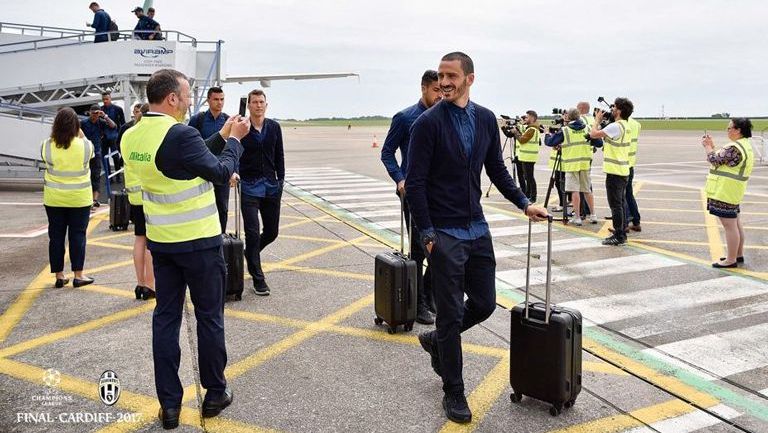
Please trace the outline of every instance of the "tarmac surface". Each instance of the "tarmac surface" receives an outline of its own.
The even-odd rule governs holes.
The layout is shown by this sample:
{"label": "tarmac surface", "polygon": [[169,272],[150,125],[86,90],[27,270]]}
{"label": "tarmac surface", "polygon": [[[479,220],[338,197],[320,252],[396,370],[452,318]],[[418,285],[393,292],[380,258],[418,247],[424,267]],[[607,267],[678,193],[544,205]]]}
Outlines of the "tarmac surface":
{"label": "tarmac surface", "polygon": [[[497,309],[490,319],[463,335],[466,386],[474,423],[462,426],[446,421],[441,406],[441,386],[415,336],[429,325],[391,335],[373,323],[373,256],[399,246],[399,205],[378,154],[387,130],[382,128],[285,128],[287,173],[279,239],[262,252],[272,296],[256,297],[247,278],[243,301],[226,303],[225,314],[228,356],[227,376],[236,400],[220,417],[200,421],[195,381],[194,316],[190,313],[182,323],[180,376],[186,388],[181,431],[260,432],[405,431],[534,432],[768,432],[768,228],[768,167],[756,165],[741,212],[747,236],[746,265],[736,270],[712,270],[710,263],[724,252],[722,228],[704,211],[702,189],[707,166],[697,133],[646,131],[641,135],[635,189],[642,216],[642,233],[632,233],[627,247],[602,247],[598,241],[607,234],[605,193],[599,152],[592,171],[600,224],[577,227],[556,222],[553,247],[553,301],[580,309],[584,316],[584,388],[574,407],[553,418],[544,403],[528,398],[517,404],[509,400],[509,308],[522,300],[525,279],[527,221],[493,189],[483,203],[492,232],[497,260]],[[47,263],[46,221],[40,190],[0,190],[0,269],[0,432],[159,432],[151,353],[151,317],[154,302],[134,300],[135,279],[131,259],[132,232],[110,232],[106,205],[93,215],[89,230],[86,273],[96,278],[95,285],[54,290]],[[532,294],[543,297],[546,225],[533,226]],[[112,370],[120,377],[121,395],[114,407],[101,403],[97,384],[103,371]],[[549,176],[542,150],[536,174],[542,202]]]}

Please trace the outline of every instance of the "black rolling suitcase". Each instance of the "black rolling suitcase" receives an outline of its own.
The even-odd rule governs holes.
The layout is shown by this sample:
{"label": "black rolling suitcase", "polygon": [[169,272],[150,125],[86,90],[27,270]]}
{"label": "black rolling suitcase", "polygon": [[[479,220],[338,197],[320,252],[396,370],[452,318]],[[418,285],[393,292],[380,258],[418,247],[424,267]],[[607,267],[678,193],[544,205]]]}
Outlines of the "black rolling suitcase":
{"label": "black rolling suitcase", "polygon": [[113,231],[122,231],[127,230],[129,224],[130,214],[130,206],[127,193],[127,191],[112,191],[110,198],[110,223],[109,228]]}
{"label": "black rolling suitcase", "polygon": [[239,183],[236,187],[235,202],[235,234],[226,233],[222,234],[223,242],[223,254],[227,268],[225,298],[227,300],[234,300],[238,301],[242,299],[242,295],[244,288],[244,243],[240,236],[240,210],[239,206],[240,192]]}
{"label": "black rolling suitcase", "polygon": [[511,312],[510,361],[510,383],[513,390],[511,400],[518,403],[524,395],[553,404],[549,413],[556,417],[564,408],[572,407],[581,390],[582,370],[581,350],[582,346],[582,317],[580,312],[576,310],[550,305],[552,217],[548,223],[546,290],[545,303],[529,303],[531,223],[529,222],[527,270],[526,277],[526,295],[525,302],[514,307]]}
{"label": "black rolling suitcase", "polygon": [[399,326],[403,325],[404,332],[412,330],[416,317],[417,291],[417,263],[404,253],[404,238],[405,234],[402,201],[401,197],[401,240],[400,251],[378,254],[375,258],[375,321],[376,325],[386,324],[388,333],[394,334]]}

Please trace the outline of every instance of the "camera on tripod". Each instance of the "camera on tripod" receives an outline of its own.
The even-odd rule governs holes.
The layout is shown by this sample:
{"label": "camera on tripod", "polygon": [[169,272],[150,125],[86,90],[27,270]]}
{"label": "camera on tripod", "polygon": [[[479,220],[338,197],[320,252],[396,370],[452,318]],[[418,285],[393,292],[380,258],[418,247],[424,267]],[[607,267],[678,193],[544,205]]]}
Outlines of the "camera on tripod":
{"label": "camera on tripod", "polygon": [[513,131],[518,130],[519,126],[524,122],[520,116],[516,116],[514,119],[507,115],[501,114],[500,116],[504,122],[501,126],[501,130],[504,135],[509,138],[515,138]]}
{"label": "camera on tripod", "polygon": [[610,105],[606,102],[604,97],[601,96],[597,99],[599,103],[601,103],[607,106],[609,110],[607,111],[596,106],[593,111],[593,116],[597,115],[598,112],[602,112],[603,116],[602,120],[599,125],[601,129],[605,128],[609,124],[615,122],[615,119],[612,112],[614,105],[610,103]]}

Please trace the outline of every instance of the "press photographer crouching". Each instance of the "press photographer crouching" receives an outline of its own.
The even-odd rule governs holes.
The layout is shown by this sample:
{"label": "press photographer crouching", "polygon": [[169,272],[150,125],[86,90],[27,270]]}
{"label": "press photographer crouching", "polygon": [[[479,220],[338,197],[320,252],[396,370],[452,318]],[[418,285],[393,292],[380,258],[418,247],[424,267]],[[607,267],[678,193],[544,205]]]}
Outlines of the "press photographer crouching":
{"label": "press photographer crouching", "polygon": [[565,173],[565,192],[571,193],[574,215],[573,224],[579,226],[583,224],[581,217],[581,205],[579,193],[583,193],[591,212],[589,219],[593,224],[597,223],[597,218],[594,212],[594,200],[592,192],[591,175],[590,175],[593,151],[593,147],[602,147],[602,141],[598,139],[590,139],[587,126],[582,119],[579,110],[571,107],[565,114],[564,119],[567,123],[558,130],[554,130],[545,136],[545,145],[556,149],[561,148],[561,171]]}
{"label": "press photographer crouching", "polygon": [[522,123],[519,128],[512,129],[511,132],[517,142],[516,157],[516,163],[518,168],[520,188],[532,203],[536,202],[537,192],[537,186],[534,174],[534,166],[538,159],[540,142],[540,132],[538,122],[538,116],[536,112],[532,110],[527,110],[525,116],[522,116]]}
{"label": "press photographer crouching", "polygon": [[601,138],[604,142],[603,151],[604,155],[603,164],[603,170],[606,174],[606,190],[608,203],[612,213],[613,229],[613,234],[604,240],[602,244],[618,246],[626,243],[626,234],[624,226],[625,217],[624,213],[625,191],[629,174],[629,153],[631,142],[631,133],[627,119],[631,116],[634,107],[632,102],[626,98],[616,98],[611,108],[610,116],[614,120],[603,127],[603,120],[608,114],[602,110],[596,110],[595,117],[595,122],[589,134],[592,139]]}

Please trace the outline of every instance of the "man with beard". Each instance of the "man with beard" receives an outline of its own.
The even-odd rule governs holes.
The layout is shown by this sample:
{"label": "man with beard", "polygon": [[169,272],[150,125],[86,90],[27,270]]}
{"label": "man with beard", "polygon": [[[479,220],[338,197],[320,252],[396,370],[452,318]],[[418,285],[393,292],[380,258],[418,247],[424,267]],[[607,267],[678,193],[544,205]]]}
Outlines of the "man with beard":
{"label": "man with beard", "polygon": [[[381,159],[391,178],[396,184],[396,194],[403,199],[405,191],[405,175],[408,165],[408,146],[410,138],[410,130],[413,123],[421,114],[441,99],[441,92],[438,83],[438,73],[433,70],[426,70],[421,79],[421,98],[417,104],[410,106],[394,115],[381,152]],[[416,322],[423,324],[434,324],[434,319],[430,311],[433,307],[431,288],[431,279],[429,267],[422,276],[423,269],[424,253],[418,242],[413,242],[414,236],[418,238],[418,230],[414,230],[407,201],[403,200],[403,209],[405,219],[408,223],[408,229],[411,252],[411,257],[417,262],[418,280],[417,311]],[[400,149],[401,161],[399,166],[395,154],[398,148]]]}
{"label": "man with beard", "polygon": [[509,175],[502,157],[499,131],[495,113],[469,100],[469,89],[474,81],[474,66],[470,57],[460,51],[446,54],[441,60],[438,73],[443,100],[421,115],[412,127],[405,189],[416,225],[421,229],[421,238],[432,268],[432,280],[437,309],[436,330],[419,335],[420,345],[430,354],[433,370],[442,377],[444,394],[443,407],[447,417],[454,422],[469,423],[472,416],[465,397],[462,367],[461,333],[487,319],[495,309],[495,260],[490,232],[480,204],[480,175],[483,168],[500,192],[534,221],[545,219],[548,215],[545,209],[531,204]]}

